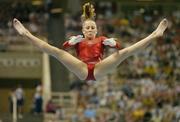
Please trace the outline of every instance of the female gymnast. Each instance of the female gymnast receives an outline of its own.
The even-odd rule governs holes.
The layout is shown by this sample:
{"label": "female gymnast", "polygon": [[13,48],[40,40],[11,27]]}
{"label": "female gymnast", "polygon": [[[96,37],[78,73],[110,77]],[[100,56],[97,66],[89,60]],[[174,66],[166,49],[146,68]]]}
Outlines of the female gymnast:
{"label": "female gymnast", "polygon": [[76,36],[72,36],[69,41],[67,41],[63,44],[64,48],[67,48],[73,46],[75,47],[77,53],[77,57],[75,57],[70,54],[66,51],[62,49],[57,48],[36,37],[29,32],[22,24],[19,20],[15,18],[13,21],[13,25],[14,27],[20,35],[27,38],[28,42],[32,42],[31,43],[42,51],[47,53],[52,56],[54,56],[58,60],[68,69],[72,72],[81,80],[99,80],[105,75],[109,73],[114,69],[123,61],[130,56],[131,56],[136,53],[143,50],[155,39],[162,36],[168,25],[168,21],[165,19],[162,20],[155,31],[153,31],[150,35],[136,43],[131,46],[125,48],[118,51],[103,59],[102,60],[103,54],[103,50],[105,46],[109,46],[111,47],[118,48],[119,44],[116,42],[114,38],[109,38],[101,36],[100,37],[96,37],[97,31],[97,26],[95,20],[95,14],[93,5],[89,3],[86,3],[83,7],[82,22],[82,32],[84,36],[84,37],[80,35]]}

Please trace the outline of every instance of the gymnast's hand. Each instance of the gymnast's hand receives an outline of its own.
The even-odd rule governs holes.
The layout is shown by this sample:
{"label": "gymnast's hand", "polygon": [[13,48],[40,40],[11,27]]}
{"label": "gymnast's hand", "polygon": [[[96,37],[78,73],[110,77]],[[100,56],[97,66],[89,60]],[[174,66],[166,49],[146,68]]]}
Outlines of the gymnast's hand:
{"label": "gymnast's hand", "polygon": [[70,45],[74,45],[80,42],[84,39],[83,36],[84,35],[76,35],[78,36],[74,36],[70,37],[69,43]]}
{"label": "gymnast's hand", "polygon": [[21,23],[18,19],[14,18],[13,21],[13,25],[15,29],[20,35],[24,35],[30,33]]}
{"label": "gymnast's hand", "polygon": [[116,46],[116,42],[114,38],[107,38],[109,39],[105,39],[103,42],[103,44],[108,46],[115,47]]}

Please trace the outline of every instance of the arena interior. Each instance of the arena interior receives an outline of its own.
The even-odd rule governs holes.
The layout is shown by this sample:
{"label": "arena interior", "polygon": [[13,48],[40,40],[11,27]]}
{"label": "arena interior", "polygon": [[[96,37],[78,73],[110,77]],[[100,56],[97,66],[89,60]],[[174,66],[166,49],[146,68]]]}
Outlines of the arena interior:
{"label": "arena interior", "polygon": [[[88,0],[0,0],[0,122],[180,122],[180,0]],[[17,33],[13,27],[12,21],[15,18],[19,19],[31,33],[50,44],[62,49],[62,44],[72,36],[82,34],[81,23],[82,5],[87,2],[94,3],[96,14],[96,21],[98,29],[98,35],[103,35],[109,37],[117,38],[123,48],[127,47],[135,43],[149,34],[155,29],[160,21],[165,17],[169,22],[168,29],[165,31],[164,36],[155,40],[144,50],[122,62],[119,67],[99,81],[81,81],[54,58],[42,52],[36,48],[24,38]],[[105,57],[116,51],[112,47],[105,49]],[[69,53],[76,55],[74,50],[70,48]]]}

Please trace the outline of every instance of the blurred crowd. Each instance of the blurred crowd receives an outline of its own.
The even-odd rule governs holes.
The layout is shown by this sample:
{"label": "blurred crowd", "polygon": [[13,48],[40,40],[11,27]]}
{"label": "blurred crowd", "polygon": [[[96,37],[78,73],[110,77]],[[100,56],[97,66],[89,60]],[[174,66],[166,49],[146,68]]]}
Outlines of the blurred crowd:
{"label": "blurred crowd", "polygon": [[[180,38],[179,34],[180,30],[180,13],[178,9],[176,10],[166,11],[161,7],[141,7],[132,9],[132,11],[126,11],[118,9],[117,5],[111,2],[100,2],[95,4],[97,15],[96,20],[98,28],[98,35],[117,38],[120,41],[122,48],[129,46],[136,42],[145,37],[152,32],[163,18],[167,18],[169,22],[169,26],[163,37],[158,39],[151,44],[146,50],[139,53],[123,62],[118,69],[117,75],[121,77],[130,77],[132,78],[145,77],[149,76],[156,80],[160,79],[171,80],[175,81],[180,80],[178,76],[180,72],[179,69],[180,65],[179,50],[179,42]],[[44,6],[43,5],[37,6],[32,5],[19,2],[15,2],[10,4],[12,5],[6,8],[6,4],[0,4],[1,8],[5,8],[6,10],[1,10],[0,17],[1,21],[0,22],[0,50],[2,51],[10,44],[18,43],[19,38],[18,37],[12,26],[12,19],[15,17],[22,21],[29,30],[34,34],[44,36],[47,31],[47,21],[49,17],[48,9],[48,5]],[[69,38],[70,36],[78,34],[82,34],[81,29],[81,23],[80,18],[81,12],[76,14],[71,15],[71,14],[65,11],[64,16],[66,38],[65,40]],[[112,51],[111,49],[107,50],[111,53]],[[5,17],[2,15],[8,15]]]}
{"label": "blurred crowd", "polygon": [[[180,51],[180,10],[175,10],[168,13],[159,8],[155,9],[151,9],[151,7],[143,8],[137,8],[130,12],[123,11],[119,12],[114,4],[107,2],[96,5],[97,11],[97,23],[99,31],[98,34],[110,37],[118,38],[123,48],[129,46],[150,34],[157,26],[162,18],[167,18],[169,22],[168,30],[165,33],[164,37],[159,38],[155,41],[147,48],[134,56],[129,58],[120,65],[117,71],[112,74],[116,75],[113,81],[108,81],[106,84],[107,88],[102,92],[97,92],[104,87],[100,85],[96,86],[83,85],[79,91],[78,106],[76,114],[73,117],[72,122],[148,122],[177,122],[180,118],[180,105],[179,103],[180,95],[179,91],[180,87],[179,83],[180,69],[180,57],[179,59]],[[73,16],[67,13],[65,16],[65,24],[67,37],[74,34],[81,34],[81,23],[76,19],[81,15]],[[108,48],[107,54],[114,51]]]}
{"label": "blurred crowd", "polygon": [[[27,104],[25,106],[25,102],[26,104],[27,102],[26,95],[25,91],[22,85],[21,84],[17,84],[19,85],[15,88],[12,88],[9,95],[8,99],[9,103],[9,111],[11,114],[15,114],[15,110],[17,115],[16,115],[18,119],[23,119],[23,115],[25,112],[24,113],[24,108],[27,107]],[[43,103],[42,92],[42,88],[41,84],[37,84],[33,93],[32,101],[30,102],[31,104],[29,105],[30,111],[29,109],[30,113],[31,113],[35,115],[41,115],[43,111],[43,106],[42,108]]]}
{"label": "blurred crowd", "polygon": [[[180,118],[180,87],[179,83],[180,69],[180,10],[163,11],[162,7],[153,8],[149,7],[135,8],[130,11],[121,10],[114,3],[108,2],[100,2],[95,5],[97,16],[96,20],[98,28],[98,35],[117,38],[120,42],[122,48],[129,46],[150,34],[157,26],[161,19],[167,18],[169,22],[169,26],[163,37],[159,38],[141,52],[129,58],[120,65],[115,73],[111,74],[114,78],[108,78],[100,84],[94,83],[93,85],[85,84],[75,90],[78,95],[78,102],[76,112],[72,115],[71,120],[73,122],[177,122]],[[12,18],[16,17],[26,22],[26,25],[31,32],[35,34],[41,34],[46,33],[46,21],[48,18],[45,7],[40,6],[35,8],[29,5],[17,3],[15,3],[9,8],[7,8],[6,13],[0,12],[0,37],[3,38],[8,36],[9,40],[13,40],[16,34],[12,28]],[[71,35],[82,34],[81,31],[80,13],[72,14],[66,12],[64,14],[65,30],[67,40]],[[107,49],[107,55],[115,51],[111,49]],[[0,48],[2,51],[4,42],[0,41]],[[105,90],[101,90],[104,88],[101,84],[106,84]],[[7,18],[3,16],[7,14]],[[0,6],[6,6],[2,4]]]}
{"label": "blurred crowd", "polygon": [[179,103],[180,95],[180,86],[177,82],[171,86],[166,83],[166,81],[158,81],[154,82],[151,78],[144,78],[140,79],[135,79],[131,80],[125,79],[121,79],[121,82],[117,82],[112,80],[113,79],[106,80],[101,83],[95,83],[92,85],[87,84],[83,84],[76,90],[78,95],[77,101],[78,100],[77,104],[76,111],[72,116],[71,121],[74,122],[175,122],[179,121],[180,117],[180,101]]}
{"label": "blurred crowd", "polygon": [[9,1],[5,1],[0,4],[0,27],[0,51],[14,50],[10,48],[13,46],[20,45],[20,46],[26,44],[26,42],[22,40],[22,39],[17,33],[14,29],[12,23],[13,19],[16,18],[23,22],[23,23],[28,30],[30,30],[33,34],[40,35],[40,37],[45,37],[47,29],[46,28],[46,21],[48,17],[46,13],[44,5],[41,5],[37,6],[30,4],[32,3],[14,1],[14,2]]}
{"label": "blurred crowd", "polygon": [[[160,79],[178,81],[179,79],[178,75],[180,74],[180,59],[179,57],[180,53],[179,49],[180,45],[180,11],[178,10],[171,11],[170,13],[161,10],[148,8],[139,8],[127,13],[125,11],[115,12],[113,4],[100,4],[97,8],[97,18],[96,22],[99,30],[98,35],[105,35],[103,36],[118,38],[123,48],[127,47],[140,40],[144,38],[154,30],[163,18],[167,18],[169,22],[169,26],[163,37],[158,39],[151,44],[147,49],[139,53],[123,62],[119,67],[118,76],[122,77],[135,78],[150,77],[157,80]],[[74,34],[81,34],[81,25],[80,21],[79,14],[75,16],[71,16],[70,14],[65,14],[65,21],[66,31],[67,37]],[[115,16],[114,13],[118,13]],[[111,50],[109,48],[110,52],[111,54]]]}

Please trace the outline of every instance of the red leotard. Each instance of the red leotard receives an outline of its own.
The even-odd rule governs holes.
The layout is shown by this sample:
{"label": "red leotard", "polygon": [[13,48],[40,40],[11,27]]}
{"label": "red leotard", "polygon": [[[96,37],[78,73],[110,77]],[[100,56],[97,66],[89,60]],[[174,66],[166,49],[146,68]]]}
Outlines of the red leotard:
{"label": "red leotard", "polygon": [[[74,45],[76,50],[77,56],[80,60],[86,63],[88,68],[88,75],[86,79],[87,80],[95,80],[94,76],[93,72],[94,74],[94,68],[96,63],[97,63],[102,59],[104,50],[104,46],[102,42],[106,39],[106,37],[100,36],[101,37],[97,37],[93,40],[89,40],[85,39],[75,45]],[[67,48],[73,46],[69,44],[67,40],[63,45],[64,48]],[[116,48],[119,48],[120,47],[119,43],[116,43]]]}

